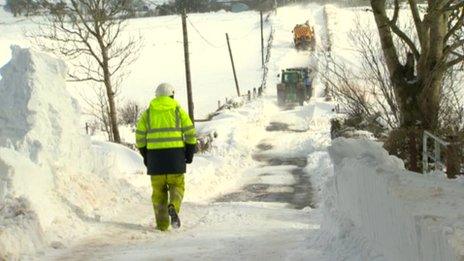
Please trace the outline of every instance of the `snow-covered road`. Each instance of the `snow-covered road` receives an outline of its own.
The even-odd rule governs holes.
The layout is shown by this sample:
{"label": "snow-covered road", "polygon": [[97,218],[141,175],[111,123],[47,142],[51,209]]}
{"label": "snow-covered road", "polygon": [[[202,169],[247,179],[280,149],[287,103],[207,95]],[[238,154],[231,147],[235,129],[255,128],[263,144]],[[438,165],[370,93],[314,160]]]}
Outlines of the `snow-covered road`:
{"label": "snow-covered road", "polygon": [[[243,171],[243,186],[209,204],[185,203],[181,214],[183,225],[181,229],[164,233],[158,232],[152,227],[153,219],[152,209],[148,201],[138,204],[129,204],[116,220],[103,220],[97,233],[65,250],[51,251],[43,259],[70,260],[156,260],[162,259],[185,260],[214,260],[223,259],[248,260],[280,260],[284,259],[301,260],[323,260],[326,254],[318,249],[311,248],[310,241],[319,235],[320,219],[319,210],[308,207],[313,204],[309,169],[326,168],[328,166],[318,166],[322,161],[310,162],[308,166],[308,155],[323,152],[330,141],[328,116],[331,112],[331,105],[315,99],[306,106],[284,111],[274,110],[267,128],[266,135],[257,145],[255,153],[255,165]],[[261,102],[275,107],[275,95],[267,95]],[[272,128],[278,124],[280,128]]]}

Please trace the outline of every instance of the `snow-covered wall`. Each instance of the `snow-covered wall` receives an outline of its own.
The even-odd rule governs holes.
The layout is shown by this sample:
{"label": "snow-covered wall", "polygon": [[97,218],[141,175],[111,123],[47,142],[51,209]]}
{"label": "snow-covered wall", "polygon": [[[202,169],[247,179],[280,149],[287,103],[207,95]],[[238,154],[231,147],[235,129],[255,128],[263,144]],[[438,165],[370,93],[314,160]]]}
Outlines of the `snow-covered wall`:
{"label": "snow-covered wall", "polygon": [[347,237],[354,238],[364,251],[363,258],[369,260],[464,260],[464,183],[448,180],[437,174],[424,175],[404,170],[402,161],[395,157],[391,156],[376,142],[360,140],[336,139],[329,150],[334,166],[334,177],[328,182],[327,195],[325,207],[328,208],[326,221],[323,227],[331,230],[340,237]]}

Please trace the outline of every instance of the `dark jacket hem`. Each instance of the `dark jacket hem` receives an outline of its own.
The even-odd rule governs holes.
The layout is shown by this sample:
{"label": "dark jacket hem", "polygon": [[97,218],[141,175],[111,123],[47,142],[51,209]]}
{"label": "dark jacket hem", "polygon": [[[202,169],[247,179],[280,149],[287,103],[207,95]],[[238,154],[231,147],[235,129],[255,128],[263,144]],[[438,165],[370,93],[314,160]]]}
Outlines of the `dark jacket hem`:
{"label": "dark jacket hem", "polygon": [[185,148],[170,148],[168,149],[164,149],[148,150],[146,155],[147,159],[147,174],[150,175],[180,174],[186,173],[186,159]]}

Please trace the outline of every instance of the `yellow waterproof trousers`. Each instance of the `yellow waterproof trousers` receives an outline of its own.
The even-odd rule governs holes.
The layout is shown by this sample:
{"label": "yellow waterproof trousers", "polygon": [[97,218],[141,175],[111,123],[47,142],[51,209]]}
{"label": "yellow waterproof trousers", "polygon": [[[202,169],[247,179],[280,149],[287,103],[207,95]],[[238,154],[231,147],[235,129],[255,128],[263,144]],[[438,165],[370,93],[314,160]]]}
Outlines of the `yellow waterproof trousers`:
{"label": "yellow waterproof trousers", "polygon": [[157,227],[157,229],[163,231],[167,230],[170,224],[170,219],[168,213],[168,205],[173,204],[175,209],[177,213],[179,213],[181,204],[183,197],[185,188],[184,179],[184,174],[166,174],[164,175],[155,175],[151,176],[151,181],[153,192],[152,197],[152,201],[154,209]]}

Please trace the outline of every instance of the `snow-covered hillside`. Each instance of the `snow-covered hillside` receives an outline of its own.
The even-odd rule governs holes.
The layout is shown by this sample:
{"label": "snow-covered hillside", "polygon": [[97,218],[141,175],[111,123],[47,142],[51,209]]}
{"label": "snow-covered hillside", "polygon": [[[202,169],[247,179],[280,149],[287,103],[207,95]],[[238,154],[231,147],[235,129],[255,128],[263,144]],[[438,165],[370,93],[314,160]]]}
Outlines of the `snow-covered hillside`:
{"label": "snow-covered hillside", "polygon": [[[210,113],[216,110],[218,99],[223,102],[225,98],[236,97],[236,91],[226,42],[225,33],[229,33],[239,83],[243,94],[261,85],[261,47],[259,13],[251,11],[240,13],[228,13],[224,12],[201,14],[189,14],[188,21],[193,92],[197,118],[204,118]],[[156,86],[162,82],[171,82],[177,89],[177,97],[186,108],[185,75],[181,20],[179,15],[159,17],[131,19],[128,23],[124,37],[141,37],[143,44],[138,60],[128,68],[129,74],[122,84],[119,97],[122,102],[133,100],[144,106],[153,98]],[[9,47],[12,43],[24,46],[31,46],[31,41],[22,34],[34,31],[37,26],[30,20],[5,18],[0,15],[0,66],[10,60]],[[68,89],[79,102],[85,111],[88,107],[84,99],[93,99],[93,91],[89,88],[94,83],[79,83],[77,84],[68,84]],[[265,38],[269,33],[269,27],[266,23]],[[34,20],[40,20],[35,16]]]}

